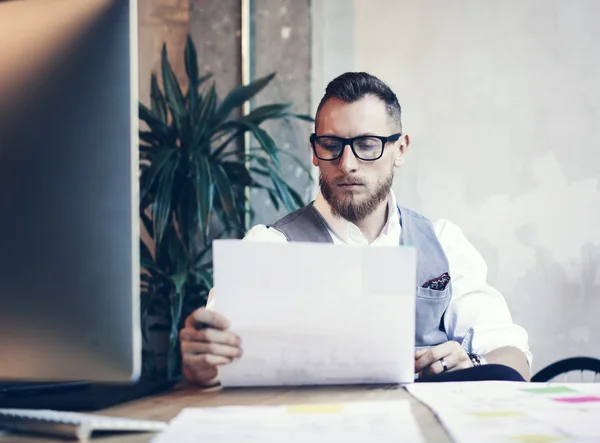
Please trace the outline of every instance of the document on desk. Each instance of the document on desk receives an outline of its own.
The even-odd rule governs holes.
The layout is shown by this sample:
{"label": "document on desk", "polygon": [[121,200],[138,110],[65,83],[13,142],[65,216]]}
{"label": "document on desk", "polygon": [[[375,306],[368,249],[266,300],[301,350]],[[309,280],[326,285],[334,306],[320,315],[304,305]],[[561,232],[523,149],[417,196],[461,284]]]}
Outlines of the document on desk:
{"label": "document on desk", "polygon": [[276,406],[227,406],[207,408],[186,408],[171,421],[168,428],[153,439],[151,443],[173,443],[237,442],[252,443],[294,443],[299,442],[324,443],[339,442],[350,443],[374,440],[379,443],[398,442],[425,443],[424,438],[410,408],[409,402],[405,400],[393,400],[374,402],[353,402],[338,404],[307,404]]}
{"label": "document on desk", "polygon": [[491,381],[479,382],[434,383],[416,383],[406,387],[410,393],[433,410],[456,443],[479,441],[493,443],[550,443],[554,442],[589,443],[600,441],[600,388],[592,383],[531,383]]}
{"label": "document on desk", "polygon": [[223,314],[231,321],[231,330],[241,337],[243,356],[218,370],[222,386],[252,386],[409,383],[414,382],[414,339],[415,317],[416,251],[411,247],[362,247],[315,243],[263,243],[235,240],[216,240],[213,245],[215,296],[214,310]]}

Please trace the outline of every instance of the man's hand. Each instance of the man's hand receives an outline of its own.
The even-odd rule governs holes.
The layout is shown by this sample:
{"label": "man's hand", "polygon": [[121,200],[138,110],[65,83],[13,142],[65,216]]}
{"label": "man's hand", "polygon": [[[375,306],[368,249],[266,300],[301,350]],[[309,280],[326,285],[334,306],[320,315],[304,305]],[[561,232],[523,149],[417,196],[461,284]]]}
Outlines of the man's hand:
{"label": "man's hand", "polygon": [[451,371],[473,367],[473,364],[464,348],[463,349],[457,341],[448,341],[428,349],[420,350],[415,353],[415,373],[419,373],[419,376],[426,376],[438,374],[446,371],[441,359],[446,365],[447,371]]}
{"label": "man's hand", "polygon": [[211,311],[200,307],[186,318],[185,326],[180,332],[182,359],[182,372],[184,377],[188,382],[204,386],[211,386],[217,382],[218,366],[227,364],[241,356],[240,338],[229,330],[230,325],[228,319],[217,312]]}

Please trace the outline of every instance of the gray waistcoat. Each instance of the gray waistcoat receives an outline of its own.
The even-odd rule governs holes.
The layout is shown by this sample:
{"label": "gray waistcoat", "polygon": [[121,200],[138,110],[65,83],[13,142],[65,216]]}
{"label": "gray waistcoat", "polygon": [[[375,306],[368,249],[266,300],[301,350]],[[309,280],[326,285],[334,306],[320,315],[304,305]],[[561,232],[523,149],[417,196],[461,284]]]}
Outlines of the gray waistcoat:
{"label": "gray waistcoat", "polygon": [[[432,222],[428,219],[413,211],[399,206],[401,230],[400,245],[407,245],[414,246],[417,250],[417,263],[416,276],[417,280],[416,297],[416,320],[415,343],[417,348],[430,347],[444,342],[448,340],[443,324],[443,317],[451,298],[452,291],[450,282],[441,290],[421,287],[427,282],[449,272],[448,260],[434,231]],[[288,241],[319,242],[333,242],[326,222],[312,204],[292,212],[269,227],[279,230],[284,234]]]}

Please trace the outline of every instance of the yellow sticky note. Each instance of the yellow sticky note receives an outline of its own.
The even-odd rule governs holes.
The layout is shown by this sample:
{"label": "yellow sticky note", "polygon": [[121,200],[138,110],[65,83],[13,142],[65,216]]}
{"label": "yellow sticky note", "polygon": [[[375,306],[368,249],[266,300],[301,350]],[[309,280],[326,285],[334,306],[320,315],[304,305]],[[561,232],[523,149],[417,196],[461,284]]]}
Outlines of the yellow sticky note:
{"label": "yellow sticky note", "polygon": [[555,442],[560,440],[564,440],[564,438],[559,436],[553,435],[531,434],[524,434],[522,435],[518,435],[509,437],[510,440],[526,443],[546,443]]}
{"label": "yellow sticky note", "polygon": [[325,414],[338,413],[342,411],[343,407],[341,404],[336,404],[317,403],[313,404],[306,404],[290,405],[286,406],[286,412],[294,414]]}
{"label": "yellow sticky note", "polygon": [[524,415],[520,412],[516,411],[489,411],[485,412],[481,412],[471,413],[471,415],[481,418],[499,418],[519,416]]}

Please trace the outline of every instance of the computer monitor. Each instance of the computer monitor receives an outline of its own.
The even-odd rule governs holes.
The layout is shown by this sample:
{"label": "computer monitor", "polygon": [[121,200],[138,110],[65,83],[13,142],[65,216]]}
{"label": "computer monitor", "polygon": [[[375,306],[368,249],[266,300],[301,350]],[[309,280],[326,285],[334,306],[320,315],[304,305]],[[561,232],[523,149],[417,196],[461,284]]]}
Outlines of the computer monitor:
{"label": "computer monitor", "polygon": [[28,382],[81,381],[112,383],[129,383],[138,380],[141,364],[141,342],[139,302],[138,116],[137,59],[137,3],[133,0],[12,0],[0,4],[0,382]]}

